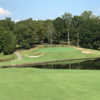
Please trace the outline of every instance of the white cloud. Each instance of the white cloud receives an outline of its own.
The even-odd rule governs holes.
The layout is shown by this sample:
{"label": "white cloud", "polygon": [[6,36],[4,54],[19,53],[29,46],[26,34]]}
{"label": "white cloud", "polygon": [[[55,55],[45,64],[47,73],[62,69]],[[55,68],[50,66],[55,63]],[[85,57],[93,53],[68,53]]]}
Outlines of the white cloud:
{"label": "white cloud", "polygon": [[9,11],[3,8],[0,8],[0,15],[6,15],[10,16],[11,14]]}
{"label": "white cloud", "polygon": [[13,21],[18,22],[22,19],[17,19]]}

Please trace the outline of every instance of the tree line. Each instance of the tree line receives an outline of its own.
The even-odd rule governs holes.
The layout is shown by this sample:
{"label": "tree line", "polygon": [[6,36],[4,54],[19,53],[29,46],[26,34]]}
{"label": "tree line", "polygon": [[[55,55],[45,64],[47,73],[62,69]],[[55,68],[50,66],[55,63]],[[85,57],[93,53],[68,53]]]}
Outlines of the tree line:
{"label": "tree line", "polygon": [[27,49],[31,48],[35,45],[38,44],[46,43],[51,44],[63,44],[74,45],[80,47],[95,49],[99,49],[100,47],[100,17],[93,14],[92,11],[85,11],[81,14],[82,15],[74,16],[70,13],[65,13],[61,16],[56,18],[57,19],[50,20],[52,19],[44,20],[32,20],[32,18],[26,19],[27,20],[22,20],[18,22],[14,22],[11,18],[6,18],[2,20],[0,20],[0,52],[6,55],[9,54],[13,53],[16,49],[16,48],[20,48]]}

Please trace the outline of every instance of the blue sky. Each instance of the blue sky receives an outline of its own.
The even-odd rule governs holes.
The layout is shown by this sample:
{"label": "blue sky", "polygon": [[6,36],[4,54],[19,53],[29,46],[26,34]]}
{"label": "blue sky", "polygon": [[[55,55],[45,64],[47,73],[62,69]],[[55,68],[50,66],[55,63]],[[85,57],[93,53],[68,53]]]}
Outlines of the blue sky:
{"label": "blue sky", "polygon": [[34,19],[53,19],[59,16],[60,16],[66,12],[69,12],[73,14],[73,15],[77,15],[81,14],[84,10],[89,10],[93,11],[96,15],[100,15],[100,0],[0,0],[0,18],[6,17],[9,16],[14,20],[19,20],[26,19],[32,17]]}

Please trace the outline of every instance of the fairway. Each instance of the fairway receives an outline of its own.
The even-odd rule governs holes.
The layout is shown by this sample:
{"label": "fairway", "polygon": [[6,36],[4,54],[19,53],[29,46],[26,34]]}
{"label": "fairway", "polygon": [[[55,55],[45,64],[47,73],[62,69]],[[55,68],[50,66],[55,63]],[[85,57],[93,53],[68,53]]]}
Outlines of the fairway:
{"label": "fairway", "polygon": [[22,68],[18,69],[14,68],[12,69],[1,69],[0,72],[0,100],[100,100],[100,71],[92,70],[51,70],[37,69],[25,68],[27,69]]}

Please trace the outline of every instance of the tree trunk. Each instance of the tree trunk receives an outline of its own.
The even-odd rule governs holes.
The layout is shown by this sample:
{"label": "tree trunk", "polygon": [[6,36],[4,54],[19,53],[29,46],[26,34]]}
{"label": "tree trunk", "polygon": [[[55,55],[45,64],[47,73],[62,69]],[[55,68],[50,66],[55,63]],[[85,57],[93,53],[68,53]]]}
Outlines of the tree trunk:
{"label": "tree trunk", "polygon": [[53,32],[50,32],[50,44],[53,44]]}
{"label": "tree trunk", "polygon": [[69,69],[71,69],[71,64],[69,64]]}
{"label": "tree trunk", "polygon": [[79,36],[79,31],[77,34],[77,47],[81,46],[79,44],[80,41]]}
{"label": "tree trunk", "polygon": [[68,30],[68,45],[70,45],[70,41],[69,32]]}

